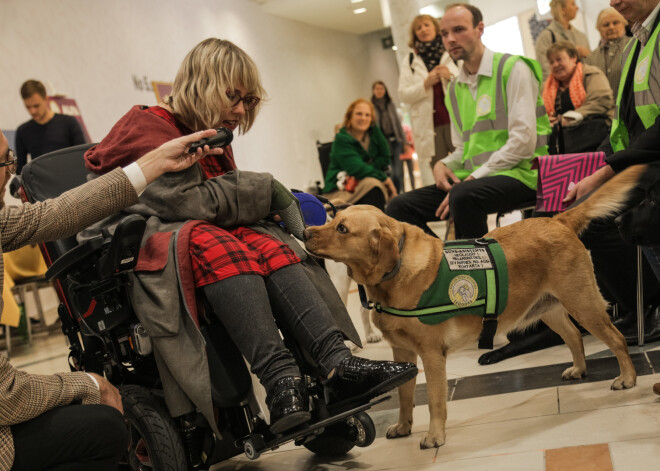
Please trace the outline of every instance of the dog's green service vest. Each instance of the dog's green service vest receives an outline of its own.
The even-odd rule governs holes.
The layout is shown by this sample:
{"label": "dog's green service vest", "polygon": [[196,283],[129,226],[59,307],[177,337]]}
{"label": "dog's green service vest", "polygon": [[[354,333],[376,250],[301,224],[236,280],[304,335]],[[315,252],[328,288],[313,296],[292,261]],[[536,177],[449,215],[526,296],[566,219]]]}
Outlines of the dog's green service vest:
{"label": "dog's green service vest", "polygon": [[364,307],[395,316],[416,317],[424,324],[434,325],[447,320],[455,316],[469,314],[483,317],[483,328],[479,342],[479,348],[492,348],[492,342],[497,326],[497,318],[506,309],[508,294],[508,270],[505,256],[500,245],[493,238],[485,239],[475,239],[444,242],[443,255],[435,281],[423,293],[415,309],[407,310],[386,307],[367,301],[363,288],[359,286],[361,300]]}

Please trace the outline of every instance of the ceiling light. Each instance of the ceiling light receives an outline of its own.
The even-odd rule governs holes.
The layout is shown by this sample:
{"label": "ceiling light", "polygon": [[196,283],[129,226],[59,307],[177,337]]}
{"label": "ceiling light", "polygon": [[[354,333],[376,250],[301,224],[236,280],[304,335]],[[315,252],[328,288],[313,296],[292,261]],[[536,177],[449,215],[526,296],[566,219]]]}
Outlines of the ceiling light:
{"label": "ceiling light", "polygon": [[396,45],[393,45],[392,48],[392,50],[397,51],[398,49]]}
{"label": "ceiling light", "polygon": [[352,4],[359,3],[365,0],[350,0],[351,5]]}
{"label": "ceiling light", "polygon": [[353,11],[354,14],[359,14],[364,13],[368,10],[365,8],[358,8],[354,10]]}

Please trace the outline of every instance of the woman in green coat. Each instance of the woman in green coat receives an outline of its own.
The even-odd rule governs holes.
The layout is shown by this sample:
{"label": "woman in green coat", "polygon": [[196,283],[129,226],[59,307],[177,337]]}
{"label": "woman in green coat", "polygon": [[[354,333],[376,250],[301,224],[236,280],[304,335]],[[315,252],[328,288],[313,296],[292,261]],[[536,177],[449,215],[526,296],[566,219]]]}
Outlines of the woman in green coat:
{"label": "woman in green coat", "polygon": [[325,178],[324,193],[327,198],[354,204],[370,204],[382,210],[389,199],[398,193],[387,172],[390,161],[390,151],[388,142],[380,129],[375,123],[375,113],[372,103],[361,98],[351,103],[345,115],[343,126],[335,137],[331,150],[329,166]]}

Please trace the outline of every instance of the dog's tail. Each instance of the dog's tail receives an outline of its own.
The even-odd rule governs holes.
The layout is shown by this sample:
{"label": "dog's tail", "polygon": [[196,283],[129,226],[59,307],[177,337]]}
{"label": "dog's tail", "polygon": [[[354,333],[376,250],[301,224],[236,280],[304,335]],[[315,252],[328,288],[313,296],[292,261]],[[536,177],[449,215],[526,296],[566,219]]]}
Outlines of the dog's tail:
{"label": "dog's tail", "polygon": [[554,217],[567,226],[578,234],[585,230],[591,220],[611,216],[619,212],[625,207],[629,194],[647,168],[647,165],[635,165],[616,175],[599,188],[592,193],[587,199],[577,206]]}

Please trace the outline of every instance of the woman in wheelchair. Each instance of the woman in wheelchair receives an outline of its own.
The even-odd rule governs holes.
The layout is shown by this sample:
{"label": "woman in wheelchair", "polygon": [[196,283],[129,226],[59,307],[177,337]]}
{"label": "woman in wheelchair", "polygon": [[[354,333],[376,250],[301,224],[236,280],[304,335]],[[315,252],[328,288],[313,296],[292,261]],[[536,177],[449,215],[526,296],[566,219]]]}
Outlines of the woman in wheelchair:
{"label": "woman in wheelchair", "polygon": [[[341,333],[355,341],[357,336],[345,308],[326,274],[279,225],[266,217],[277,212],[293,235],[301,236],[304,225],[294,196],[269,174],[237,170],[231,146],[225,146],[223,154],[204,159],[185,171],[164,175],[141,195],[139,203],[124,211],[143,215],[148,221],[131,291],[133,307],[152,339],[167,404],[174,417],[198,408],[214,426],[209,374],[203,341],[197,325],[204,316],[195,297],[195,290],[204,297],[265,388],[272,432],[277,434],[309,421],[308,402],[300,371],[290,351],[284,346],[277,323],[311,354],[325,380],[329,399],[337,408],[369,400],[413,378],[418,371],[413,364],[369,360],[352,356]],[[113,128],[105,139],[85,154],[87,168],[100,174],[135,160],[142,152],[170,139],[199,129],[224,127],[244,133],[252,127],[265,93],[255,64],[245,52],[229,41],[207,38],[190,51],[179,68],[171,95],[155,107],[133,107]]]}

